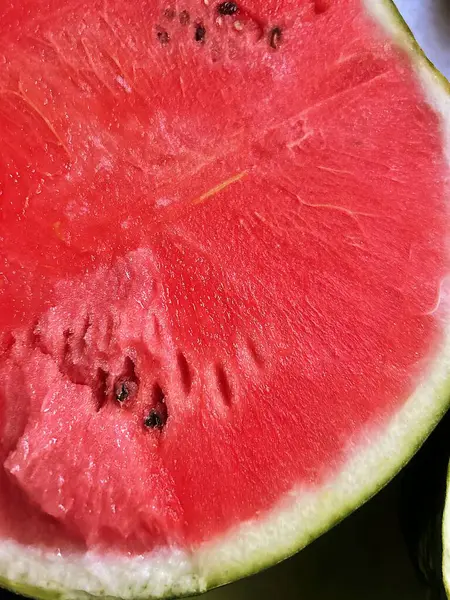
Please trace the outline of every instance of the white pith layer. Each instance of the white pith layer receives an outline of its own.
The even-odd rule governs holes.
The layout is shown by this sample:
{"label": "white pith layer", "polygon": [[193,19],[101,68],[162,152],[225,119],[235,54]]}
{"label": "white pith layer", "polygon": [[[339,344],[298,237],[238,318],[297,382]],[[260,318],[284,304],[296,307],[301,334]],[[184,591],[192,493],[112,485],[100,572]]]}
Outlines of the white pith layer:
{"label": "white pith layer", "polygon": [[[296,488],[284,497],[275,508],[257,520],[242,523],[234,529],[189,553],[177,548],[170,548],[135,557],[119,556],[97,556],[93,553],[65,555],[21,545],[11,540],[0,541],[0,580],[24,592],[28,586],[54,592],[63,598],[80,599],[89,595],[126,598],[146,598],[195,593],[256,571],[289,555],[304,546],[364,501],[391,478],[406,461],[439,419],[448,404],[450,389],[450,303],[447,297],[448,286],[443,282],[439,312],[442,316],[445,332],[442,347],[426,378],[387,426],[365,431],[358,442],[353,442],[348,448],[348,461],[338,476],[319,489]],[[450,166],[450,96],[443,82],[418,53],[410,37],[398,19],[390,0],[365,0],[367,10],[385,29],[387,33],[410,53],[430,102],[441,116]],[[450,502],[447,502],[444,520],[444,539],[450,539]],[[444,549],[444,572],[450,573],[450,546]]]}

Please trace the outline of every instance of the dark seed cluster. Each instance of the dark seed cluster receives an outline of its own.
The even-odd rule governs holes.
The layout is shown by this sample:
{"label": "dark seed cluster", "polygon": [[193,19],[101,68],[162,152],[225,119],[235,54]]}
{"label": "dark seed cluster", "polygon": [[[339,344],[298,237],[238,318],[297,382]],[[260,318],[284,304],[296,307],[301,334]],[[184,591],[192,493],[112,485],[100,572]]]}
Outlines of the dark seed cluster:
{"label": "dark seed cluster", "polygon": [[[240,9],[237,3],[232,1],[224,1],[216,5],[217,13],[222,16],[233,16],[239,14]],[[273,50],[278,50],[282,41],[283,34],[282,29],[278,26],[274,26],[269,29],[267,39],[269,45]],[[205,25],[200,20],[194,23],[194,29],[193,40],[199,44],[203,44],[206,42],[207,32]],[[169,32],[162,28],[158,27],[156,34],[159,43],[164,46],[170,43],[170,36]],[[183,26],[187,26],[191,21],[191,14],[186,10],[181,10],[178,15],[179,23]],[[167,7],[163,13],[163,17],[168,21],[173,21],[177,15],[176,11],[171,7]],[[243,24],[239,21],[235,21],[235,28],[238,32],[243,28]],[[261,33],[266,28],[261,25]]]}

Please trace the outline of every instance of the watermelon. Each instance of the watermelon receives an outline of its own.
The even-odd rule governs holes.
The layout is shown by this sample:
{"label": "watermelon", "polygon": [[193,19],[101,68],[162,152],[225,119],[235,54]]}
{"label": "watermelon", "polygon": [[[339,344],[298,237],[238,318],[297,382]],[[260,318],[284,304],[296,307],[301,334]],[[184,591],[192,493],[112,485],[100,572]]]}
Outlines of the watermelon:
{"label": "watermelon", "polygon": [[196,593],[257,571],[296,552],[374,494],[408,460],[441,417],[449,403],[450,318],[448,225],[450,122],[449,86],[424,58],[393,6],[384,0],[246,0],[241,3],[204,0],[5,0],[0,7],[1,252],[0,257],[0,582],[11,589],[40,598],[155,598]]}

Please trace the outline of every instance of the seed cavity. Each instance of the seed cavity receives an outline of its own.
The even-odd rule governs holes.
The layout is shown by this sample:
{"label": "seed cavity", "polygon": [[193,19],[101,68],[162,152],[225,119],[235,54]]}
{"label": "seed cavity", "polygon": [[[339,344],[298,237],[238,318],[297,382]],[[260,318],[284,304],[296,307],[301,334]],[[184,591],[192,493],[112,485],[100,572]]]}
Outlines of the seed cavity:
{"label": "seed cavity", "polygon": [[166,8],[164,12],[164,16],[167,20],[172,21],[175,17],[176,15],[176,11],[172,8]]}
{"label": "seed cavity", "polygon": [[74,374],[77,369],[77,365],[74,364],[72,353],[72,340],[74,333],[74,331],[70,329],[65,329],[63,332],[63,340],[64,340],[62,357],[60,369],[66,372],[66,373],[76,384],[77,382]]}
{"label": "seed cavity", "polygon": [[215,371],[217,382],[218,389],[221,395],[224,402],[227,406],[230,406],[232,401],[232,389],[228,377],[224,368],[222,364],[218,363],[215,366]]}
{"label": "seed cavity", "polygon": [[186,394],[190,393],[192,385],[192,377],[189,365],[185,356],[180,350],[177,355],[177,362],[183,389]]}
{"label": "seed cavity", "polygon": [[162,430],[166,424],[168,416],[167,406],[165,400],[165,395],[161,387],[157,381],[153,386],[152,401],[153,406],[144,419],[144,426],[149,429],[155,429]]}
{"label": "seed cavity", "polygon": [[127,381],[121,381],[116,383],[114,392],[116,400],[121,403],[125,402],[129,397],[130,395],[130,387]]}
{"label": "seed cavity", "polygon": [[274,50],[278,49],[280,44],[281,44],[282,38],[282,31],[280,27],[276,26],[270,30],[269,35],[269,44]]}
{"label": "seed cavity", "polygon": [[90,315],[86,313],[85,319],[84,317],[83,330],[81,336],[83,346],[87,345],[86,344],[86,337],[93,323],[93,321]]}
{"label": "seed cavity", "polygon": [[144,423],[145,427],[153,429],[162,429],[164,425],[163,418],[161,414],[155,409],[151,409],[147,417],[145,418]]}
{"label": "seed cavity", "polygon": [[202,23],[199,23],[196,25],[194,37],[195,41],[199,43],[203,43],[205,42],[206,34],[206,29]]}
{"label": "seed cavity", "polygon": [[9,332],[5,332],[1,339],[0,340],[0,355],[11,351],[16,343],[16,339],[13,333]]}
{"label": "seed cavity", "polygon": [[[93,352],[89,344],[89,333],[94,324],[94,317],[87,313],[84,317],[80,315],[80,320],[71,326],[65,328],[60,332],[61,337],[57,344],[46,347],[46,333],[45,322],[34,321],[28,333],[28,341],[32,349],[38,350],[43,354],[51,356],[54,360],[61,375],[73,384],[85,386],[90,389],[85,392],[91,396],[95,410],[99,411],[108,403],[127,404],[139,393],[140,381],[137,373],[135,361],[129,356],[125,356],[120,371],[110,370],[105,361],[105,356],[103,351],[100,356]],[[103,332],[107,329],[112,329],[113,321],[109,318],[105,318],[101,321]],[[0,335],[0,353],[5,350],[5,338]],[[110,338],[109,330],[105,337]]]}
{"label": "seed cavity", "polygon": [[230,16],[236,14],[238,11],[238,7],[236,3],[227,1],[219,4],[217,8],[218,13],[225,16],[230,15]]}
{"label": "seed cavity", "polygon": [[161,44],[162,45],[166,45],[169,43],[170,39],[169,33],[167,31],[163,30],[159,30],[158,32],[157,30],[157,36],[158,40]]}
{"label": "seed cavity", "polygon": [[161,404],[165,404],[165,395],[163,390],[158,382],[155,382],[153,389],[152,397],[153,403],[156,407],[157,406]]}
{"label": "seed cavity", "polygon": [[[35,321],[32,326],[29,333],[29,340],[32,348],[39,350],[44,354],[49,354],[43,343],[42,338],[42,333],[39,321]],[[14,338],[13,334],[10,335]]]}
{"label": "seed cavity", "polygon": [[124,361],[122,373],[115,383],[113,392],[114,398],[118,403],[123,405],[133,399],[137,395],[139,387],[139,379],[136,373],[136,367],[134,362],[128,355]]}
{"label": "seed cavity", "polygon": [[254,362],[257,367],[262,367],[264,363],[264,360],[254,341],[249,337],[247,337],[246,342],[248,350],[249,353]]}
{"label": "seed cavity", "polygon": [[189,24],[190,20],[190,15],[188,11],[186,10],[184,10],[180,12],[179,17],[180,24],[185,26],[185,25]]}
{"label": "seed cavity", "polygon": [[97,411],[100,411],[105,404],[108,398],[108,380],[109,374],[103,369],[98,367],[93,388],[93,393],[97,403]]}

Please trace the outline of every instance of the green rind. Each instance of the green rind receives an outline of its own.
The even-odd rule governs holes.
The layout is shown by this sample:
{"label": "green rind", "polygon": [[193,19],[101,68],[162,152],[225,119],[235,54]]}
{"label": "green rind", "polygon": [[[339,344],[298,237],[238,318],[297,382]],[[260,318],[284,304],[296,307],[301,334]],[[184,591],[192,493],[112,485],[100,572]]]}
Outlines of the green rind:
{"label": "green rind", "polygon": [[[317,502],[321,507],[321,518],[316,518],[316,526],[308,532],[303,532],[289,543],[280,539],[279,546],[262,549],[260,556],[255,552],[251,553],[252,560],[224,567],[220,562],[220,553],[216,551],[218,566],[209,563],[209,559],[214,553],[211,546],[206,546],[198,551],[196,570],[199,574],[197,588],[183,590],[183,592],[167,589],[163,597],[187,595],[211,589],[250,575],[269,567],[294,554],[335,525],[379,491],[408,461],[419,448],[440,420],[450,404],[450,370],[446,364],[446,381],[435,392],[434,398],[429,403],[432,408],[427,414],[426,423],[419,419],[418,427],[401,436],[400,446],[394,455],[390,454],[384,461],[377,463],[376,475],[364,486],[357,488],[357,493],[348,495],[343,502],[338,485],[317,497]],[[450,84],[425,55],[395,6],[390,0],[382,0],[385,7],[390,13],[392,20],[396,25],[396,40],[408,53],[418,69],[425,66],[446,93],[450,95]],[[95,597],[112,598],[99,590],[96,596],[81,591],[77,596],[73,595],[74,591],[57,587],[49,589],[33,586],[24,581],[12,581],[0,577],[0,585],[24,595],[45,600],[62,600],[66,598],[91,598]],[[450,582],[444,575],[444,581],[450,598]],[[365,0],[370,10],[370,5],[374,6],[378,0]],[[136,597],[143,598],[142,590],[136,590]],[[447,347],[446,358],[450,353],[450,342]],[[220,547],[220,543],[216,543],[215,550]],[[450,112],[447,117],[450,122]],[[229,539],[233,540],[233,533]]]}
{"label": "green rind", "polygon": [[397,23],[400,31],[407,35],[409,39],[411,47],[417,54],[420,59],[426,63],[447,92],[450,94],[450,83],[444,75],[439,71],[431,60],[427,56],[422,48],[418,43],[413,33],[404,19],[397,7],[392,0],[385,0],[385,2],[389,7],[392,12],[393,18]]}
{"label": "green rind", "polygon": [[17,582],[11,582],[3,578],[0,578],[0,587],[4,588],[8,590],[17,594],[38,600],[60,600],[62,597],[61,593],[56,591],[47,590],[24,584]]}

